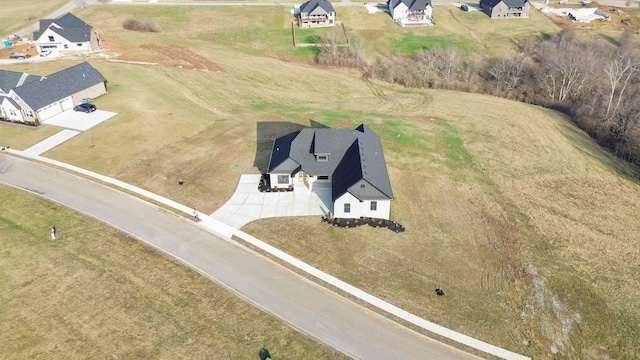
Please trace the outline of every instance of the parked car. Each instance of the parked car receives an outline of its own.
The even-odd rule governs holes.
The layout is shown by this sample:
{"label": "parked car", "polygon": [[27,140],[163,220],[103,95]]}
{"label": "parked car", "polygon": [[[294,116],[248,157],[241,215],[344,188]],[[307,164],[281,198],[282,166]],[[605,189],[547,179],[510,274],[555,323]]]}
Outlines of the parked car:
{"label": "parked car", "polygon": [[11,53],[10,56],[11,59],[25,59],[30,57],[30,54],[26,53]]}
{"label": "parked car", "polygon": [[464,4],[463,3],[460,7],[461,10],[467,12],[469,11],[468,5]]}
{"label": "parked car", "polygon": [[74,111],[89,113],[96,111],[97,109],[95,105],[88,103],[82,103],[78,105],[77,104],[74,108]]}

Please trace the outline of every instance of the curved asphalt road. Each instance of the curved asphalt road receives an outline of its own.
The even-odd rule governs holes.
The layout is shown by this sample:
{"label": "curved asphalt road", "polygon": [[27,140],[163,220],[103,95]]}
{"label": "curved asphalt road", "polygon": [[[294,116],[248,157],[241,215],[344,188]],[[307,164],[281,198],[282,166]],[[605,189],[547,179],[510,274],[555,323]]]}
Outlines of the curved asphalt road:
{"label": "curved asphalt road", "polygon": [[203,230],[190,220],[166,212],[151,204],[129,195],[91,181],[48,167],[14,157],[0,155],[0,183],[21,189],[58,203],[104,222],[182,261],[214,281],[226,287],[240,297],[302,332],[351,357],[361,359],[470,359],[475,357],[459,350],[430,339],[358,305],[231,241],[223,239]]}

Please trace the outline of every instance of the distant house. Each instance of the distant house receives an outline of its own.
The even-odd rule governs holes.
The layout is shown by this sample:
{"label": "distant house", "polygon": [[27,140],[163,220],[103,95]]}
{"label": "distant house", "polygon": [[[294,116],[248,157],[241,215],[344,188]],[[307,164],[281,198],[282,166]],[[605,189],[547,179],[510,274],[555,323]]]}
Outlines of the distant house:
{"label": "distant house", "polygon": [[50,50],[52,56],[76,53],[92,52],[99,49],[99,40],[96,33],[91,26],[71,13],[68,13],[56,19],[41,19],[39,23],[39,31],[34,32],[33,36],[38,52]]}
{"label": "distant house", "polygon": [[94,68],[87,61],[47,76],[36,76],[0,70],[0,86],[8,86],[2,84],[2,79],[10,79],[8,91],[4,89],[0,96],[0,116],[2,120],[36,124],[73,107],[87,98],[93,98],[106,93],[106,79]]}
{"label": "distant house", "polygon": [[410,26],[422,26],[433,25],[432,10],[431,0],[388,0],[387,4],[388,10],[393,20],[403,27]]}
{"label": "distant house", "polygon": [[393,196],[380,138],[372,129],[362,123],[355,129],[305,128],[276,139],[272,149],[268,170],[271,187],[292,188],[296,192],[308,192],[320,188],[330,188],[333,205],[333,216],[340,218],[350,218],[371,217],[389,219],[391,201]]}
{"label": "distant house", "polygon": [[300,12],[298,18],[298,25],[303,28],[314,27],[318,27],[335,26],[335,11],[333,6],[329,0],[310,0],[300,5]]}
{"label": "distant house", "polygon": [[480,0],[480,7],[490,18],[495,19],[520,18],[529,18],[530,4],[528,0]]}

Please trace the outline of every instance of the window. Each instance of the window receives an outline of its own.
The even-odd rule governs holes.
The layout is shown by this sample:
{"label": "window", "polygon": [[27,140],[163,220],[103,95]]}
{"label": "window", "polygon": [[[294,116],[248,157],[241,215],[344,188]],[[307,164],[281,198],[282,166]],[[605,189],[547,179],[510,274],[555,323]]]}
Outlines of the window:
{"label": "window", "polygon": [[64,44],[64,48],[67,49],[68,49],[68,44]]}
{"label": "window", "polygon": [[33,114],[31,110],[26,110],[25,112],[26,116],[31,117],[33,117]]}
{"label": "window", "polygon": [[17,115],[14,109],[11,109],[9,110],[11,115],[13,116],[17,116]]}
{"label": "window", "polygon": [[48,38],[50,42],[54,42],[55,41],[54,36],[48,36]]}
{"label": "window", "polygon": [[319,175],[317,179],[320,180],[329,180],[329,176],[327,175]]}
{"label": "window", "polygon": [[344,204],[344,213],[350,213],[350,205],[351,204],[348,203]]}
{"label": "window", "polygon": [[328,156],[326,155],[318,155],[317,157],[317,161],[322,162],[327,162],[328,160]]}
{"label": "window", "polygon": [[376,211],[377,209],[377,201],[371,201],[370,208],[371,211]]}
{"label": "window", "polygon": [[360,188],[362,189],[365,188],[365,184],[360,184]]}
{"label": "window", "polygon": [[77,43],[78,48],[79,47],[82,47],[82,43]]}
{"label": "window", "polygon": [[278,175],[277,180],[278,180],[278,184],[288,184],[289,182],[289,176],[287,175]]}

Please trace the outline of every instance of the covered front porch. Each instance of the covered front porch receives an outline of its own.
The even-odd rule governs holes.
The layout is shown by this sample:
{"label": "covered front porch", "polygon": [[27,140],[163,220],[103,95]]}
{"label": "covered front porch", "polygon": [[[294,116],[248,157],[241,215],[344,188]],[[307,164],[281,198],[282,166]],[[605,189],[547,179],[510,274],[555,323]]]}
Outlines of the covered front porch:
{"label": "covered front porch", "polygon": [[322,175],[314,176],[308,174],[303,171],[300,171],[292,177],[294,187],[294,191],[310,191],[326,189],[331,190],[331,181],[329,175],[323,176]]}

